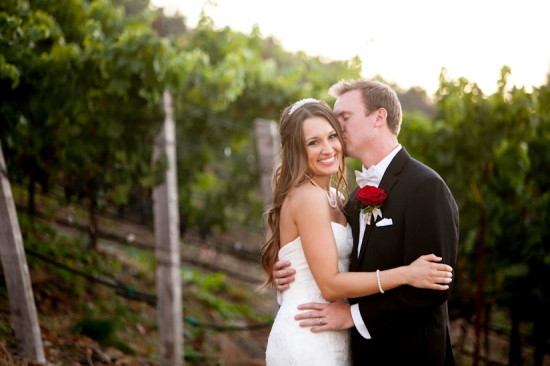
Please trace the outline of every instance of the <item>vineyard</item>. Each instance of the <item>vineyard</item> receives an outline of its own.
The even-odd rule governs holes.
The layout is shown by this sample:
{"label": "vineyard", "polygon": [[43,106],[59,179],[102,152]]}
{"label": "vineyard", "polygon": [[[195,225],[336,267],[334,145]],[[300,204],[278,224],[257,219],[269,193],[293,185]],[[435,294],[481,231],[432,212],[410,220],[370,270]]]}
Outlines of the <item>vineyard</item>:
{"label": "vineyard", "polygon": [[[368,66],[357,57],[346,61],[333,61],[286,51],[272,37],[263,37],[258,27],[246,34],[218,27],[204,15],[196,29],[187,28],[183,14],[167,15],[144,0],[7,0],[0,2],[0,144],[6,164],[0,170],[2,181],[11,184],[18,221],[34,299],[23,304],[31,308],[35,305],[45,357],[52,364],[158,364],[160,359],[156,270],[165,263],[156,259],[154,191],[166,181],[167,172],[174,171],[174,193],[168,197],[177,211],[177,273],[181,276],[183,341],[181,346],[187,364],[205,365],[261,364],[274,309],[273,293],[260,294],[255,290],[262,280],[257,255],[262,242],[265,174],[254,129],[256,120],[276,121],[286,105],[309,96],[332,103],[327,94],[328,87],[340,79],[357,78]],[[508,87],[507,81],[513,70],[503,65],[495,94],[487,94],[467,78],[451,79],[442,68],[437,92],[431,100],[419,87],[404,91],[394,84],[405,111],[399,141],[413,157],[435,169],[447,183],[459,205],[460,235],[455,282],[449,304],[455,354],[459,364],[550,365],[550,112],[550,77],[544,85],[528,88]],[[11,263],[2,262],[0,289],[0,360],[15,365],[24,363],[10,318],[6,270]],[[167,115],[163,97],[169,93],[173,99],[174,156],[153,153]],[[349,158],[351,189],[358,162]],[[0,227],[7,227],[7,214],[0,217]]]}

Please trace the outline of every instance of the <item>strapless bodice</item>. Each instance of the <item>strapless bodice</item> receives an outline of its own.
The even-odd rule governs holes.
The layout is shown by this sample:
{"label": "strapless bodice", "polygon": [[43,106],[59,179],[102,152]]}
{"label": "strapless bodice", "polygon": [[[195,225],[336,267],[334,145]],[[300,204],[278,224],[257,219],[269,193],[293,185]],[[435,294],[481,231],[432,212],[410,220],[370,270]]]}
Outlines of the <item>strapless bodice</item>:
{"label": "strapless bodice", "polygon": [[[349,337],[349,330],[327,331],[316,333],[311,332],[310,328],[302,328],[293,317],[300,312],[296,305],[312,302],[328,303],[323,298],[310,270],[304,254],[300,237],[280,248],[278,260],[290,260],[292,268],[296,270],[295,281],[291,283],[290,288],[282,293],[282,303],[271,330],[266,351],[266,366],[308,365],[325,366],[347,366],[351,365]],[[341,273],[348,270],[353,243],[350,225],[345,226],[332,222],[332,228],[338,252],[338,266]]]}
{"label": "strapless bodice", "polygon": [[[296,270],[295,281],[291,284],[290,288],[282,293],[282,305],[289,302],[300,304],[313,301],[318,302],[325,302],[309,268],[302,246],[300,236],[282,247],[279,251],[279,260],[287,260],[291,262],[292,268]],[[349,267],[351,250],[352,251],[353,242],[350,225],[344,226],[332,221],[332,227],[338,252],[338,266],[340,272],[347,272]]]}

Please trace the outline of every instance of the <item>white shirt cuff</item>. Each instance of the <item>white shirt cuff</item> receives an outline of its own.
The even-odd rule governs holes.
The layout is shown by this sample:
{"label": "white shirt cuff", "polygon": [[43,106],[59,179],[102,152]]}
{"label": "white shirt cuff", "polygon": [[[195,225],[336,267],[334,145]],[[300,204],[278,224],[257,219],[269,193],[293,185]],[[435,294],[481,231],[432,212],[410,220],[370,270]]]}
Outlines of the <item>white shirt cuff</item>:
{"label": "white shirt cuff", "polygon": [[371,336],[361,316],[359,308],[359,304],[355,304],[350,307],[351,311],[351,315],[356,328],[359,333],[366,339],[371,339]]}

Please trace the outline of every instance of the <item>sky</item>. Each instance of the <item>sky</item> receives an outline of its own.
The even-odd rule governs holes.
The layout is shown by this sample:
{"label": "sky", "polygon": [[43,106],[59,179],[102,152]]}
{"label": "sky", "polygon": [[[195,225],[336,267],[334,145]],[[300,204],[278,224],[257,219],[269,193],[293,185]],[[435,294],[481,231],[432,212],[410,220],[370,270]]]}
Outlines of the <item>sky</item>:
{"label": "sky", "polygon": [[188,27],[195,28],[202,8],[220,29],[225,26],[249,34],[254,24],[258,25],[263,36],[274,36],[286,50],[293,52],[301,50],[312,56],[319,56],[334,60],[347,60],[357,55],[362,59],[364,78],[380,75],[388,82],[396,83],[403,88],[421,86],[431,95],[437,90],[441,71],[445,67],[449,78],[465,77],[480,86],[485,94],[491,94],[496,90],[501,68],[506,64],[512,70],[508,85],[524,86],[528,89],[544,84],[550,68],[550,0],[475,0],[387,0],[383,1],[361,0],[316,1],[310,0],[217,0],[217,5],[205,4],[205,0],[151,0],[153,5],[165,8],[168,13],[177,10],[186,17]]}

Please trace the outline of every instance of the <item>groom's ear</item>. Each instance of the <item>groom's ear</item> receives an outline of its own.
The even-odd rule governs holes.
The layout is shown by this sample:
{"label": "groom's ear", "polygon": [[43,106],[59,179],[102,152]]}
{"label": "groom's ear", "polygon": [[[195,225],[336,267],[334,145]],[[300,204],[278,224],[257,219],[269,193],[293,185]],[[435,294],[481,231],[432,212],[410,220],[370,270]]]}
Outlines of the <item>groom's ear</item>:
{"label": "groom's ear", "polygon": [[376,127],[379,127],[387,123],[387,110],[384,108],[379,108],[376,112],[377,114],[375,124]]}

